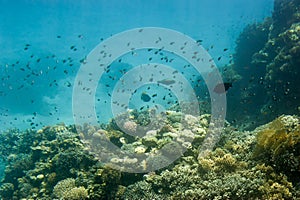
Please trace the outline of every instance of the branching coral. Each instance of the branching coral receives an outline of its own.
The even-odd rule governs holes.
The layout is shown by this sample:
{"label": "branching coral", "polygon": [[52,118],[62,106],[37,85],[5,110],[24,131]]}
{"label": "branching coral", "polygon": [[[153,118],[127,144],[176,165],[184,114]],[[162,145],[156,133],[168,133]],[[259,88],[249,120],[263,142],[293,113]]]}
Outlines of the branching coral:
{"label": "branching coral", "polygon": [[202,170],[206,171],[223,172],[232,172],[240,168],[242,168],[246,167],[246,163],[244,162],[239,162],[235,159],[233,155],[229,153],[227,153],[223,150],[219,148],[218,148],[207,156],[203,158],[200,158],[199,162]]}

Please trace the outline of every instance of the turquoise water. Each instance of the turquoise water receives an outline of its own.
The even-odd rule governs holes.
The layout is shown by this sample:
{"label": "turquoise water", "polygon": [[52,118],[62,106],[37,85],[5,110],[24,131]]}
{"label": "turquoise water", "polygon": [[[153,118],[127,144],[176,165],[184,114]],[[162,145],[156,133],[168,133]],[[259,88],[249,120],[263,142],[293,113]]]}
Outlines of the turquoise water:
{"label": "turquoise water", "polygon": [[[60,122],[72,124],[72,88],[75,77],[80,66],[80,61],[99,43],[113,35],[126,30],[141,27],[160,27],[172,29],[183,33],[197,40],[202,40],[203,47],[209,50],[210,55],[214,58],[217,66],[221,67],[228,64],[234,51],[235,41],[240,33],[247,24],[261,21],[266,17],[271,15],[273,4],[273,0],[251,1],[228,0],[224,1],[213,0],[189,1],[126,1],[18,1],[14,2],[8,1],[1,1],[0,12],[0,35],[1,51],[0,66],[2,83],[0,87],[0,115],[1,129],[18,127],[19,128],[39,127]],[[99,114],[102,121],[106,121],[111,116],[105,116],[105,112]],[[69,47],[76,46],[75,50]],[[222,59],[217,60],[221,55]],[[224,52],[225,47],[228,51]]]}

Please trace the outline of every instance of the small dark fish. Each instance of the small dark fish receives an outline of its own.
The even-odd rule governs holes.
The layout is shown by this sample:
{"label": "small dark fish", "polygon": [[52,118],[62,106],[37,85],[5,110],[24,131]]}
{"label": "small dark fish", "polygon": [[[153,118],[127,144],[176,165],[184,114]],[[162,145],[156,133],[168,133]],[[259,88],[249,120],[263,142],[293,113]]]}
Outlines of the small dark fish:
{"label": "small dark fish", "polygon": [[164,79],[156,82],[162,84],[166,85],[170,85],[175,83],[175,80],[169,79]]}
{"label": "small dark fish", "polygon": [[226,90],[227,92],[229,88],[232,87],[232,83],[227,82],[225,83],[220,83],[216,85],[213,91],[216,93],[221,94],[226,92]]}
{"label": "small dark fish", "polygon": [[68,81],[66,83],[65,81],[65,86],[70,87],[73,85]]}
{"label": "small dark fish", "polygon": [[223,50],[224,52],[228,50],[228,48],[224,48]]}
{"label": "small dark fish", "polygon": [[141,94],[141,100],[145,102],[149,102],[151,99],[151,97],[147,94],[144,92]]}

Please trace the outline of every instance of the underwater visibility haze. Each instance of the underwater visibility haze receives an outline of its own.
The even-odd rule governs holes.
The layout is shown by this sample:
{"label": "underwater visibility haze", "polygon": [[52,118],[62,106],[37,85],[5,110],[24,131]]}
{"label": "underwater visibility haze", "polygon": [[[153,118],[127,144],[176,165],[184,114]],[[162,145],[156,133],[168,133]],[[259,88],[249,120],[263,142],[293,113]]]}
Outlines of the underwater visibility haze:
{"label": "underwater visibility haze", "polygon": [[0,156],[0,199],[62,199],[66,200],[93,199],[285,199],[300,199],[300,78],[300,0],[187,0],[144,1],[140,0],[114,0],[36,1],[24,0],[16,1],[0,0]]}

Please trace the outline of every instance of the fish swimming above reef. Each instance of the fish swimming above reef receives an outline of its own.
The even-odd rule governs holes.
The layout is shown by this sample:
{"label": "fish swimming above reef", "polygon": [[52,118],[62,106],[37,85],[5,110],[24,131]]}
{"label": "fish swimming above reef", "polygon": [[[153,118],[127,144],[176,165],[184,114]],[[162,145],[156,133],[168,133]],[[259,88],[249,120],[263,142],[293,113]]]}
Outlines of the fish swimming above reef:
{"label": "fish swimming above reef", "polygon": [[143,92],[141,95],[141,100],[145,102],[149,102],[151,99],[151,98],[147,93]]}
{"label": "fish swimming above reef", "polygon": [[162,84],[166,85],[170,85],[175,83],[175,80],[169,79],[164,79],[156,82]]}
{"label": "fish swimming above reef", "polygon": [[221,94],[226,92],[226,90],[227,92],[229,88],[232,87],[232,83],[230,82],[226,82],[224,83],[220,83],[215,86],[213,91],[216,93]]}

